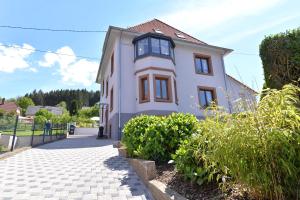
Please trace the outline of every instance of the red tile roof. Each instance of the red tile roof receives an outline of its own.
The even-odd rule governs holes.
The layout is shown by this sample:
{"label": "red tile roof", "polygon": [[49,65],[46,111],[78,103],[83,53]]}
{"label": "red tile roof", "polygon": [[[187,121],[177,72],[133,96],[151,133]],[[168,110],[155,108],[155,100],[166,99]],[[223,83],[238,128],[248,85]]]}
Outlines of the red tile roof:
{"label": "red tile roof", "polygon": [[[127,30],[144,33],[153,32],[151,33],[156,33],[155,30],[155,29],[159,29],[163,34],[172,38],[179,39],[195,43],[200,44],[206,44],[206,43],[195,38],[163,22],[157,19],[153,19],[153,20],[128,28]],[[184,39],[179,37],[175,34],[179,33],[185,37]]]}
{"label": "red tile roof", "polygon": [[4,110],[6,112],[17,112],[15,111],[19,108],[18,107],[15,102],[5,102],[4,104],[0,104],[0,109]]}

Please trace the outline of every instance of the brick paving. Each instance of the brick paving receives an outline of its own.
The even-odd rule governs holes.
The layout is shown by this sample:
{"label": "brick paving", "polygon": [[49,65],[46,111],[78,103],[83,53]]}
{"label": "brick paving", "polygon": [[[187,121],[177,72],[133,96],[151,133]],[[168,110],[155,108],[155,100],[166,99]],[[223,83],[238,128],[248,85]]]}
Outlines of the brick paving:
{"label": "brick paving", "polygon": [[24,200],[40,200],[44,199],[49,200],[79,199],[94,200],[151,200],[152,198],[145,186],[133,170],[129,165],[125,158],[118,156],[117,149],[112,148],[112,141],[108,140],[96,140],[94,136],[71,136],[71,138],[48,144],[22,152],[12,157],[0,161],[0,200],[7,200],[13,199]]}

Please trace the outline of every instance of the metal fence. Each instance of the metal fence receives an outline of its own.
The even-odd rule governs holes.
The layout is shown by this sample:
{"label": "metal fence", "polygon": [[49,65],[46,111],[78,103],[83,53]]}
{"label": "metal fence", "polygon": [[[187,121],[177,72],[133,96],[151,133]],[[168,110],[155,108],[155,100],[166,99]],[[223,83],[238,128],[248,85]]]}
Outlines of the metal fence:
{"label": "metal fence", "polygon": [[67,128],[67,124],[52,123],[46,127],[46,122],[38,123],[33,119],[16,116],[0,116],[0,145],[13,151],[15,148],[19,148],[29,146],[35,146],[39,145],[60,139],[62,139],[66,137]]}

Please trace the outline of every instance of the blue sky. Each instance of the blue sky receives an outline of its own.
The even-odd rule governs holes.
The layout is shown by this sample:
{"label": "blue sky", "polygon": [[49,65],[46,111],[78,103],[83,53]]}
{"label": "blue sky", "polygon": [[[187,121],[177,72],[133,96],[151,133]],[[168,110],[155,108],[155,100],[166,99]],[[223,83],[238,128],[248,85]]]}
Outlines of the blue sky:
{"label": "blue sky", "polygon": [[[127,27],[157,18],[210,44],[234,49],[233,53],[225,58],[226,72],[257,90],[261,89],[263,82],[263,72],[261,62],[258,55],[259,45],[264,36],[299,27],[300,23],[300,0],[253,0],[249,1],[233,0],[212,0],[208,1],[196,0],[168,0],[160,1],[156,0],[130,1],[72,0],[56,0],[46,1],[28,0],[24,1],[16,0],[0,0],[0,25],[62,29],[99,30],[107,30],[109,25]],[[51,32],[0,28],[0,96],[8,98],[22,95],[35,89],[41,89],[47,91],[54,89],[73,88],[84,88],[96,90],[100,87],[94,82],[101,54],[105,33],[85,33]],[[72,56],[62,56],[34,51],[38,49],[67,54]],[[91,57],[97,59],[84,59],[77,56]],[[12,45],[15,47],[8,47],[2,45]]]}

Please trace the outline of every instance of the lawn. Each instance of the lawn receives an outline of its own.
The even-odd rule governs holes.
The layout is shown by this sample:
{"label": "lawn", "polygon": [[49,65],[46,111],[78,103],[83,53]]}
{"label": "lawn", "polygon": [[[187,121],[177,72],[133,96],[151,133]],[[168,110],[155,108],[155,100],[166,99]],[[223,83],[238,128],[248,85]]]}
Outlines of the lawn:
{"label": "lawn", "polygon": [[[31,136],[32,134],[32,130],[17,130],[16,135],[19,136]],[[1,131],[2,134],[6,134],[13,135],[13,130],[4,130],[6,131]],[[34,133],[34,135],[43,135],[43,130],[35,130]]]}

